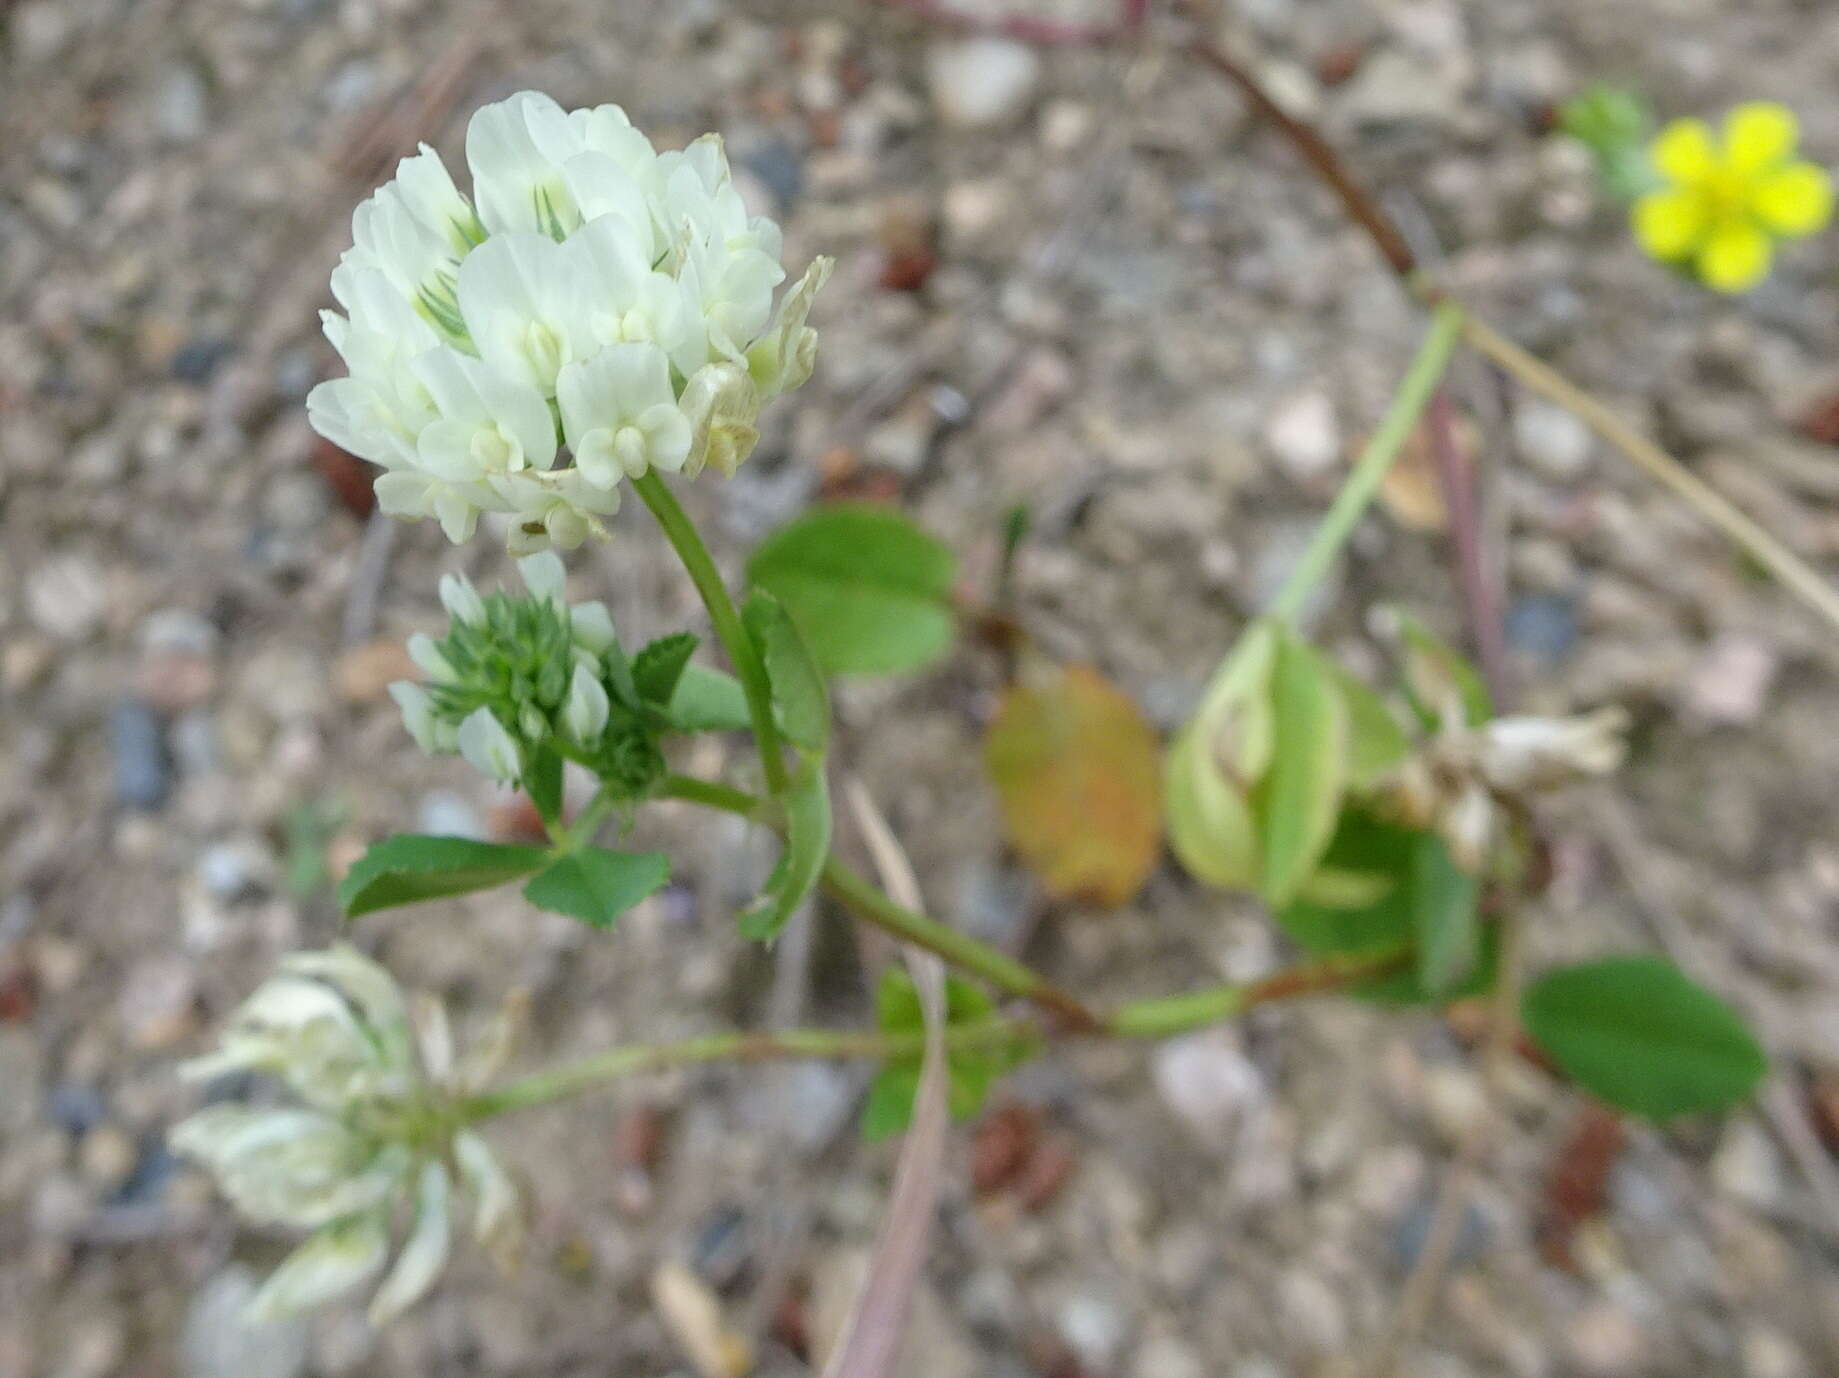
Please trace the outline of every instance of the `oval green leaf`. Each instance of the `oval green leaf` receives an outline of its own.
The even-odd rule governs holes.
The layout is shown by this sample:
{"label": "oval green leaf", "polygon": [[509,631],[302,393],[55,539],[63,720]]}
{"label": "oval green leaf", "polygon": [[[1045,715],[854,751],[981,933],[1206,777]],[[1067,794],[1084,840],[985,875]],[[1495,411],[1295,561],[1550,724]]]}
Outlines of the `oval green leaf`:
{"label": "oval green leaf", "polygon": [[529,881],[523,892],[525,899],[538,908],[576,918],[596,928],[609,929],[620,914],[662,887],[669,875],[669,858],[659,853],[629,853],[588,846],[563,856]]}
{"label": "oval green leaf", "polygon": [[1526,1029],[1538,1047],[1578,1084],[1614,1107],[1655,1120],[1728,1108],[1750,1095],[1767,1071],[1766,1056],[1737,1014],[1724,1002],[1660,958],[1629,955],[1553,971],[1526,991],[1521,1010]]}
{"label": "oval green leaf", "polygon": [[339,886],[338,900],[348,919],[379,910],[496,887],[542,868],[551,855],[543,848],[481,842],[459,837],[397,834],[372,846],[352,867]]}
{"label": "oval green leaf", "polygon": [[750,583],[775,595],[791,614],[825,674],[892,673],[918,669],[938,659],[948,648],[955,628],[950,593],[956,567],[952,552],[896,511],[874,505],[846,504],[819,509],[778,530],[757,549],[747,566]]}
{"label": "oval green leaf", "polygon": [[751,721],[744,691],[739,681],[727,673],[692,663],[684,667],[671,696],[666,714],[673,730],[686,733],[706,731],[739,731],[749,728]]}
{"label": "oval green leaf", "polygon": [[764,661],[780,728],[791,742],[807,751],[822,751],[827,741],[829,725],[829,701],[823,676],[807,645],[781,603],[770,594],[756,588],[749,597],[741,615],[745,629],[758,648]]}

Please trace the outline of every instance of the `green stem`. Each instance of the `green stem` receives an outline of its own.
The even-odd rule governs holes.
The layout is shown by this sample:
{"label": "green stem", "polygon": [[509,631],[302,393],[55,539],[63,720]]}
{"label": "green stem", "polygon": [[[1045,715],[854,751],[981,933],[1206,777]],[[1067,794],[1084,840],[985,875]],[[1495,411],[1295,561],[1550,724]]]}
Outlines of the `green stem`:
{"label": "green stem", "polygon": [[632,483],[658,522],[686,568],[709,613],[716,634],[728,654],[744,690],[769,794],[776,799],[785,791],[786,777],[779,732],[773,715],[771,689],[764,662],[746,630],[706,546],[689,517],[657,472],[650,471]]}
{"label": "green stem", "polygon": [[1177,995],[1133,1002],[1115,1010],[1106,1023],[1111,1032],[1128,1037],[1161,1038],[1241,1014],[1261,1004],[1344,988],[1401,971],[1413,962],[1413,949],[1403,948],[1372,955],[1333,957],[1289,968],[1252,983],[1222,985]]}
{"label": "green stem", "polygon": [[[890,1032],[816,1029],[798,1029],[775,1032],[731,1032],[704,1036],[675,1043],[624,1046],[543,1071],[469,1098],[460,1105],[460,1122],[472,1123],[514,1110],[546,1104],[588,1091],[606,1082],[648,1072],[719,1061],[757,1061],[791,1059],[851,1059],[884,1060],[922,1055],[925,1045],[925,1030]],[[949,1050],[1039,1039],[1039,1030],[1024,1020],[993,1019],[947,1028],[944,1042]]]}
{"label": "green stem", "polygon": [[[878,1031],[799,1029],[779,1032],[734,1032],[708,1035],[675,1043],[624,1046],[556,1067],[468,1098],[458,1107],[459,1122],[472,1123],[514,1110],[547,1104],[595,1089],[603,1083],[639,1074],[710,1062],[806,1059],[859,1059],[880,1061],[923,1054],[924,1030]],[[1374,955],[1334,958],[1290,968],[1252,983],[1226,985],[1122,1006],[1110,1018],[1046,1031],[1027,1019],[997,1017],[947,1028],[944,1037],[948,1050],[1036,1042],[1045,1038],[1110,1034],[1142,1038],[1160,1038],[1185,1033],[1263,1004],[1341,988],[1398,971],[1409,965],[1413,954],[1407,949]]]}
{"label": "green stem", "polygon": [[931,951],[952,965],[976,975],[1006,994],[1029,1000],[1059,1016],[1074,1030],[1097,1031],[1105,1022],[1078,999],[1026,965],[968,935],[895,902],[881,890],[833,857],[828,858],[821,878],[826,889],[864,919],[896,937]]}
{"label": "green stem", "polygon": [[613,786],[603,784],[590,801],[575,818],[564,825],[559,823],[549,828],[552,839],[562,850],[573,851],[590,844],[601,825],[619,804],[621,797]]}
{"label": "green stem", "polygon": [[1454,302],[1446,301],[1436,307],[1431,328],[1394,397],[1388,412],[1360,455],[1335,500],[1317,528],[1300,561],[1275,598],[1271,611],[1282,620],[1294,622],[1311,590],[1323,578],[1377,492],[1439,384],[1462,332],[1464,313]]}
{"label": "green stem", "polygon": [[766,802],[748,792],[719,783],[679,774],[673,774],[665,777],[655,788],[653,797],[680,800],[731,813],[750,819],[758,817],[765,808]]}
{"label": "green stem", "polygon": [[[1058,1014],[1076,1028],[1099,1028],[1101,1020],[1079,1000],[1024,964],[966,934],[901,905],[832,855],[827,859],[822,878],[826,888],[861,917],[901,939],[927,949],[961,969],[980,976],[1001,992],[1031,1001]],[[759,818],[765,802],[752,795],[728,786],[674,774],[661,782],[653,797],[681,799],[750,818]]]}

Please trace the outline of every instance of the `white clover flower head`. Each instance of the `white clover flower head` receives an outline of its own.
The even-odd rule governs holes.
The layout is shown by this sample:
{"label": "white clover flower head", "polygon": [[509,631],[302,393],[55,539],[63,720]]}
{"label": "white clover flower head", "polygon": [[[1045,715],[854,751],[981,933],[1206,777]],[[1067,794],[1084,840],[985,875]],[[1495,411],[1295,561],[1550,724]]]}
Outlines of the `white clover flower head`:
{"label": "white clover flower head", "polygon": [[195,1081],[233,1072],[258,1072],[282,1079],[303,1104],[271,1106],[222,1103],[206,1107],[171,1129],[169,1144],[208,1169],[237,1208],[253,1221],[313,1231],[250,1300],[251,1317],[260,1321],[309,1310],[369,1282],[389,1264],[396,1215],[406,1209],[410,1222],[403,1246],[371,1302],[371,1319],[381,1325],[418,1301],[437,1278],[450,1252],[455,1192],[471,1199],[474,1235],[500,1250],[511,1244],[519,1226],[516,1189],[488,1146],[456,1112],[462,1098],[481,1089],[501,1064],[507,1039],[489,1039],[487,1052],[460,1065],[453,1058],[443,1013],[415,1022],[393,977],[350,947],[291,955],[230,1019],[217,1052],[187,1064],[182,1074]]}
{"label": "white clover flower head", "polygon": [[482,512],[508,516],[514,553],[578,546],[618,509],[620,481],[656,469],[693,475],[707,465],[731,475],[757,442],[760,407],[809,378],[817,344],[807,314],[832,265],[820,258],[774,308],[774,292],[783,279],[780,230],[770,219],[747,215],[718,136],[707,135],[680,151],[658,152],[616,105],[567,112],[542,93],[524,92],[476,111],[465,137],[471,200],[426,145],[353,213],[353,242],[331,277],[341,312],[324,313],[326,333],[350,374],[318,385],[307,398],[311,424],[334,443],[383,467],[375,485],[382,510],[404,518],[433,517],[455,543],[471,538]]}

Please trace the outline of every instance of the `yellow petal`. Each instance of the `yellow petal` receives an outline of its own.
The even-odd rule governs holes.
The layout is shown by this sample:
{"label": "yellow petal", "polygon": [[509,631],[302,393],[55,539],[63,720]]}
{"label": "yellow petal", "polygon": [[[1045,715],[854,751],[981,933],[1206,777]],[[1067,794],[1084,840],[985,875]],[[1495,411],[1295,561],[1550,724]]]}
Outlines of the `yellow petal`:
{"label": "yellow petal", "polygon": [[1677,183],[1690,183],[1702,180],[1716,171],[1719,159],[1709,128],[1702,120],[1688,118],[1673,121],[1663,128],[1650,147],[1650,156],[1656,168],[1668,179]]}
{"label": "yellow petal", "polygon": [[1681,191],[1660,191],[1646,194],[1637,200],[1632,210],[1632,224],[1638,243],[1650,256],[1663,261],[1673,261],[1685,257],[1697,246],[1707,227],[1702,200],[1693,193]]}
{"label": "yellow petal", "polygon": [[1752,102],[1735,107],[1726,118],[1724,126],[1725,158],[1730,169],[1741,172],[1756,172],[1783,161],[1793,153],[1798,137],[1798,121],[1791,110],[1775,102]]}
{"label": "yellow petal", "polygon": [[1717,226],[1698,251],[1696,263],[1699,276],[1706,285],[1719,292],[1740,293],[1758,284],[1768,273],[1772,255],[1772,244],[1766,233],[1756,226],[1741,222],[1730,222]]}
{"label": "yellow petal", "polygon": [[1765,175],[1757,184],[1751,196],[1752,209],[1768,228],[1781,235],[1798,236],[1814,233],[1824,227],[1831,218],[1834,204],[1833,180],[1824,168],[1800,161]]}

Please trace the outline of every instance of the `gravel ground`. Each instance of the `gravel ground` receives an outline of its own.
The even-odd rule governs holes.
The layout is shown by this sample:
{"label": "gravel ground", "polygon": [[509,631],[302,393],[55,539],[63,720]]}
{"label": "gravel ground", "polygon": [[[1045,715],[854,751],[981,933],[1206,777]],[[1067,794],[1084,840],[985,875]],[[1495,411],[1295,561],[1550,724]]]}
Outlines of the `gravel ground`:
{"label": "gravel ground", "polygon": [[[1162,52],[968,50],[864,4],[452,0],[20,0],[3,11],[0,214],[0,1375],[654,1375],[691,1371],[648,1299],[660,1264],[685,1264],[722,1293],[733,1323],[761,1328],[788,1274],[819,1331],[872,1237],[893,1156],[852,1142],[855,1069],[702,1070],[524,1120],[497,1136],[534,1200],[531,1246],[510,1280],[466,1256],[418,1313],[380,1337],[352,1310],[254,1337],[237,1329],[234,1301],[286,1242],[244,1228],[162,1141],[196,1096],[170,1073],[283,951],[334,939],[340,923],[310,869],[396,827],[487,833],[513,816],[460,765],[416,756],[384,695],[406,633],[435,625],[437,572],[508,573],[487,541],[456,553],[429,524],[368,537],[305,424],[302,395],[333,363],[314,322],[353,204],[414,137],[455,155],[471,107],[528,85],[573,105],[618,99],[664,143],[722,129],[752,198],[784,221],[790,261],[835,253],[818,378],[778,412],[743,476],[692,495],[725,562],[820,489],[896,494],[984,575],[1008,504],[1037,514],[1017,584],[1022,611],[1051,651],[1097,663],[1172,727],[1245,617],[1273,589],[1385,398],[1421,324],[1356,231],[1219,81]],[[1441,1020],[1316,1001],[1158,1048],[1079,1047],[1025,1069],[1004,1094],[1053,1166],[1035,1189],[976,1193],[958,1145],[911,1373],[1151,1378],[1347,1375],[1391,1316],[1447,1152],[1482,1107],[1469,1054]],[[1338,137],[1422,245],[1496,322],[1607,396],[1812,558],[1839,558],[1839,457],[1792,428],[1839,373],[1835,236],[1793,249],[1769,286],[1734,304],[1692,292],[1638,257],[1574,151],[1540,133],[1547,105],[1599,74],[1639,83],[1669,115],[1771,94],[1796,104],[1814,156],[1839,163],[1839,9],[1802,0],[1552,0],[1470,8],[1448,0],[1243,0],[1219,28],[1287,100]],[[1558,881],[1530,923],[1535,959],[1676,943],[1757,1020],[1779,1062],[1781,1099],[1839,1079],[1838,642],[1558,412],[1508,397],[1477,369],[1457,381],[1498,484],[1514,592],[1508,627],[1531,707],[1629,706],[1640,727],[1625,779],[1556,807]],[[1447,1293],[1412,1374],[1807,1377],[1839,1371],[1838,1235],[1762,1115],[1629,1134],[1598,1214],[1553,1262],[1546,1183],[1581,1122],[1578,1098],[1529,1071],[1512,1081]],[[860,1016],[860,979],[840,925],[819,915],[812,980],[739,948],[729,923],[765,858],[740,832],[659,807],[640,835],[677,853],[679,883],[605,939],[495,897],[365,922],[359,939],[476,1029],[514,987],[535,1000],[527,1060],[763,1020],[774,988],[830,1020]],[[1120,914],[1049,908],[1001,851],[975,748],[996,670],[970,648],[923,681],[846,687],[843,750],[908,842],[932,906],[1106,1000],[1265,971],[1284,957],[1266,922],[1165,870]],[[1367,608],[1401,598],[1454,625],[1437,536],[1380,515],[1364,526],[1318,633],[1359,664]],[[637,637],[698,621],[691,592],[634,506],[571,571]],[[759,1371],[799,1374],[781,1318]]]}

